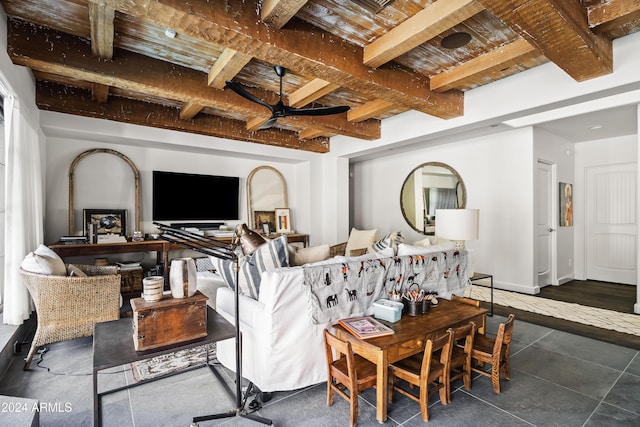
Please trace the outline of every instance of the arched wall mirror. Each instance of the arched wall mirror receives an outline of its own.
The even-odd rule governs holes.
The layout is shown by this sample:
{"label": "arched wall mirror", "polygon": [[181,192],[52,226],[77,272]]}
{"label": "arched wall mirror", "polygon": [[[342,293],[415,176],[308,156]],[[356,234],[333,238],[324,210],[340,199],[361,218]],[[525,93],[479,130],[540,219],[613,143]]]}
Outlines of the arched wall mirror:
{"label": "arched wall mirror", "polygon": [[466,189],[463,181],[457,171],[446,164],[438,162],[428,162],[417,167],[408,175],[403,184],[400,197],[401,211],[408,224],[416,231],[427,235],[434,235],[436,223],[435,209],[453,209],[466,207]]}
{"label": "arched wall mirror", "polygon": [[287,186],[284,178],[278,170],[269,166],[260,166],[251,171],[247,179],[247,204],[248,220],[250,228],[261,228],[266,221],[270,223],[271,230],[275,230],[275,209],[280,208],[288,208]]}

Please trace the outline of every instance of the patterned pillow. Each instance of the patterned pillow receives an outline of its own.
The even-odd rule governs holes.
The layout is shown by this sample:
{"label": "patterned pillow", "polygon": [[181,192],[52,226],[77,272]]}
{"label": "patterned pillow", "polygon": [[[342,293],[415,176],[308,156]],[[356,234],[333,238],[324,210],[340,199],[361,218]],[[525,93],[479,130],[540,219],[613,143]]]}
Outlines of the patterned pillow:
{"label": "patterned pillow", "polygon": [[376,242],[368,248],[367,253],[373,253],[378,252],[388,248],[393,248],[395,254],[397,250],[398,244],[403,243],[406,239],[402,236],[400,231],[388,234],[381,239]]}
{"label": "patterned pillow", "polygon": [[[259,247],[250,255],[239,258],[239,290],[242,294],[257,300],[259,295],[259,291],[262,272],[276,268],[289,266],[289,256],[287,236],[283,235],[264,244]],[[230,288],[235,290],[235,273],[234,262],[211,257],[212,262],[216,265],[219,273]]]}

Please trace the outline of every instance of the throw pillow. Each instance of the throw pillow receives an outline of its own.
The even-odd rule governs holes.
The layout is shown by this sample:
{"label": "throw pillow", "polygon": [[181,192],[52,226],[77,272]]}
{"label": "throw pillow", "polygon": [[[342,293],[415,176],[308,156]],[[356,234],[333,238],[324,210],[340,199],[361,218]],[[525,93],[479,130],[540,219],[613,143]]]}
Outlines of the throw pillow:
{"label": "throw pillow", "polygon": [[67,268],[68,274],[69,276],[82,277],[87,277],[87,274],[81,269],[77,266],[72,264],[69,264]]}
{"label": "throw pillow", "polygon": [[41,244],[35,251],[29,253],[23,260],[21,264],[21,269],[34,273],[50,275],[65,276],[67,275],[67,269],[62,259],[52,250],[46,246]]}
{"label": "throw pillow", "polygon": [[[239,261],[239,290],[242,294],[257,300],[259,296],[260,283],[262,272],[276,268],[289,266],[289,255],[287,241],[287,236],[283,235],[266,243],[259,247],[251,254],[240,258]],[[211,256],[213,262],[217,267],[219,273],[230,288],[235,289],[235,266],[233,261],[219,259]]]}
{"label": "throw pillow", "polygon": [[198,258],[194,258],[197,272],[215,272],[216,270],[214,266],[209,257],[196,257]]}
{"label": "throw pillow", "polygon": [[290,255],[290,266],[298,266],[310,263],[313,263],[325,260],[329,258],[330,250],[330,246],[326,244],[317,246],[305,248],[301,248],[290,245],[292,252]]}
{"label": "throw pillow", "polygon": [[367,252],[372,253],[381,251],[387,248],[393,248],[395,254],[397,250],[398,244],[403,243],[406,239],[402,236],[400,231],[394,232],[388,234],[381,239],[376,242],[368,248]]}
{"label": "throw pillow", "polygon": [[367,230],[359,230],[355,228],[352,228],[347,243],[345,250],[345,256],[351,256],[351,250],[367,248],[373,244],[377,239],[377,229]]}
{"label": "throw pillow", "polygon": [[419,240],[415,242],[414,243],[415,246],[420,246],[425,247],[429,246],[433,244],[431,239],[429,237],[425,237],[424,239]]}

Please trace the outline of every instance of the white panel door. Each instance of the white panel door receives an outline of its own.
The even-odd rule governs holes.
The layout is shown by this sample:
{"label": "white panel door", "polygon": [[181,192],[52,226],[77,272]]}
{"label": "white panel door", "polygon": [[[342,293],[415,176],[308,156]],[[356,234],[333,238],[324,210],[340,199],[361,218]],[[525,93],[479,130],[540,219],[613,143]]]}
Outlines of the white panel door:
{"label": "white panel door", "polygon": [[586,267],[587,279],[627,284],[636,284],[637,272],[637,174],[637,164],[610,165],[587,168],[586,238],[587,263]]}
{"label": "white panel door", "polygon": [[536,221],[536,265],[538,281],[538,286],[542,287],[553,284],[554,278],[553,260],[555,256],[554,247],[554,241],[552,233],[556,231],[553,226],[552,185],[552,165],[539,161],[537,168],[536,200],[535,205],[536,213],[535,217]]}

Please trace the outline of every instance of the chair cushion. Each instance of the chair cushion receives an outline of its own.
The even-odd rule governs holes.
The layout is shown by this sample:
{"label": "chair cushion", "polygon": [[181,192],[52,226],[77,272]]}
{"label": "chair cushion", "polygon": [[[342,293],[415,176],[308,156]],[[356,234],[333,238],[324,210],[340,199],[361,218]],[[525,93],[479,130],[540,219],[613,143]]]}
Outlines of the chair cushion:
{"label": "chair cushion", "polygon": [[79,267],[75,265],[71,264],[70,263],[67,267],[67,271],[69,276],[82,277],[87,277],[88,275]]}
{"label": "chair cushion", "polygon": [[377,229],[367,230],[359,230],[355,228],[352,228],[346,245],[345,252],[345,256],[351,256],[351,250],[367,248],[373,244],[377,239]]}
{"label": "chair cushion", "polygon": [[36,250],[26,255],[21,264],[21,268],[26,271],[39,274],[63,276],[67,276],[67,269],[62,259],[51,249],[46,246],[41,244]]}
{"label": "chair cushion", "polygon": [[[242,294],[257,300],[259,296],[259,291],[262,272],[280,267],[289,267],[289,254],[286,234],[275,239],[271,240],[257,248],[254,252],[239,259],[239,290]],[[216,265],[219,273],[230,288],[235,290],[235,279],[234,262],[211,257],[211,261]]]}

